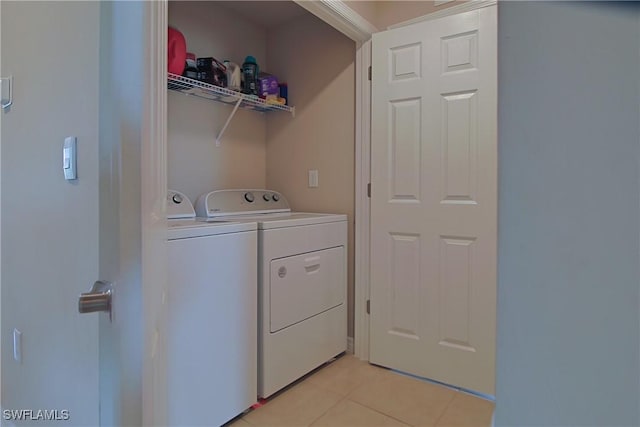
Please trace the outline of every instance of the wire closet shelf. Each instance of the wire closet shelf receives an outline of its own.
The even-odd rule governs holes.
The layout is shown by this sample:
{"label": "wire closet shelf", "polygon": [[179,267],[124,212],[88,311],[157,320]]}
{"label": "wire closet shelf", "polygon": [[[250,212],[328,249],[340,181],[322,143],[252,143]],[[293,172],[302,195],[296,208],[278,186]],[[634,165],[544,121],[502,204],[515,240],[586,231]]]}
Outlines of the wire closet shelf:
{"label": "wire closet shelf", "polygon": [[234,106],[239,104],[240,108],[262,112],[277,111],[289,112],[295,117],[295,107],[284,105],[269,103],[259,97],[242,93],[181,76],[176,74],[168,73],[168,89],[186,94],[219,102]]}

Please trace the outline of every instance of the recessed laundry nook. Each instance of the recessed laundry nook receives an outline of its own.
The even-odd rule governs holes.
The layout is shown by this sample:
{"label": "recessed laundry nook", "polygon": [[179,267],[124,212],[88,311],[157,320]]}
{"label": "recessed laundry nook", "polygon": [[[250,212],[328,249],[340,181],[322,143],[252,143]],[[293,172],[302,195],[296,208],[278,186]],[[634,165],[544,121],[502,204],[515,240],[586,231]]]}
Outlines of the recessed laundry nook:
{"label": "recessed laundry nook", "polygon": [[[353,254],[355,94],[355,42],[293,2],[168,2],[169,41],[169,74],[167,86],[168,206],[179,211],[193,204],[183,214],[169,210],[169,249],[168,420],[171,425],[224,423],[259,401],[269,397],[348,349],[349,324],[349,289],[353,293]],[[214,390],[236,390],[206,405]],[[241,245],[254,234],[255,248]],[[186,65],[171,69],[174,56]],[[254,289],[255,301],[249,300],[248,289]],[[214,244],[219,240],[240,243]]]}

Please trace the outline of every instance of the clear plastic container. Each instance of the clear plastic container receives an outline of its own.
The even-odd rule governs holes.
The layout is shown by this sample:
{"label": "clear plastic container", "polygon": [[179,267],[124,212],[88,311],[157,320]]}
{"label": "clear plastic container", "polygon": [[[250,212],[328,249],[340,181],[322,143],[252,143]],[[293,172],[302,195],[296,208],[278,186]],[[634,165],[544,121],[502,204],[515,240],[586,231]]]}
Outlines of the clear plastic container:
{"label": "clear plastic container", "polygon": [[233,90],[240,91],[241,89],[241,70],[240,66],[228,60],[224,60],[224,65],[226,66],[227,80],[228,88]]}

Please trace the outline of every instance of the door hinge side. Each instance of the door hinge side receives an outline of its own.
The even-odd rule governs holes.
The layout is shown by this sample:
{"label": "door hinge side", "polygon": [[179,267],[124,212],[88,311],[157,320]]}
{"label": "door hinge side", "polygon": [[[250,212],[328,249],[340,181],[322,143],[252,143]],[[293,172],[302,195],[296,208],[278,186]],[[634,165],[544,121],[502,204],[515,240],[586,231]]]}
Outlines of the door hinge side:
{"label": "door hinge side", "polygon": [[369,314],[370,314],[370,300],[367,300],[366,303],[366,313]]}
{"label": "door hinge side", "polygon": [[372,66],[369,66],[368,69],[368,80],[371,81],[372,79]]}
{"label": "door hinge side", "polygon": [[368,183],[367,186],[367,195],[370,199],[371,197],[371,183]]}

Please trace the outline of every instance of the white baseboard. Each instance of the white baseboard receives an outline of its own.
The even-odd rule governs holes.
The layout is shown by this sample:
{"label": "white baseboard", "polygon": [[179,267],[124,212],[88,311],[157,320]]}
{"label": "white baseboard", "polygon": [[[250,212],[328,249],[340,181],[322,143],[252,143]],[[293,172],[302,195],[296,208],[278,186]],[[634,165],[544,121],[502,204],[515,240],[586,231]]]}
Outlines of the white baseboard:
{"label": "white baseboard", "polygon": [[347,337],[347,353],[350,354],[354,354],[354,338],[352,337]]}

